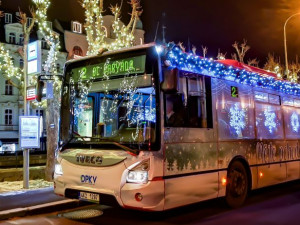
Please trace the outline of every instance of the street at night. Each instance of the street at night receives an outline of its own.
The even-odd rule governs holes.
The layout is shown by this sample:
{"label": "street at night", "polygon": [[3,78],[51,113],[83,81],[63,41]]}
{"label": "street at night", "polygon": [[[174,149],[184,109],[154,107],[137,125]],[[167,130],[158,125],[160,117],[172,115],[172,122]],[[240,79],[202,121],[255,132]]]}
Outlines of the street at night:
{"label": "street at night", "polygon": [[[261,189],[252,193],[244,206],[237,209],[231,209],[226,206],[223,199],[219,199],[211,200],[201,203],[179,208],[165,212],[157,213],[145,212],[129,210],[113,207],[93,205],[83,206],[79,208],[70,210],[66,209],[62,211],[35,216],[29,216],[3,221],[0,224],[12,225],[39,224],[47,225],[54,224],[118,224],[122,225],[145,224],[169,225],[174,224],[188,224],[192,225],[201,224],[205,225],[220,224],[242,224],[246,225],[253,224],[274,224],[282,225],[284,224],[295,225],[299,224],[298,212],[300,205],[300,182],[293,182],[287,184],[279,185],[274,187]],[[88,219],[73,219],[65,218],[64,215],[68,216],[67,212],[85,210],[94,209],[103,211],[103,215]]]}
{"label": "street at night", "polygon": [[192,224],[299,224],[298,212],[300,205],[300,0],[226,0],[197,1],[190,0],[0,0],[0,224]]}

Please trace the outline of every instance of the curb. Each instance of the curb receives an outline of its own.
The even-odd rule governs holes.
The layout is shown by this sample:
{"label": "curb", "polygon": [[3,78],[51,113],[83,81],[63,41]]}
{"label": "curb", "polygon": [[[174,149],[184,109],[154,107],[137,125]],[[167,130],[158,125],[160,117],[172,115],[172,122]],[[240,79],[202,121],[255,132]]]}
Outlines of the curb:
{"label": "curb", "polygon": [[14,217],[21,217],[29,215],[33,215],[45,213],[53,211],[57,211],[61,210],[65,207],[67,207],[74,208],[79,206],[79,200],[71,199],[67,199],[65,200],[57,201],[38,205],[21,208],[17,208],[3,211],[0,212],[0,220],[5,220]]}

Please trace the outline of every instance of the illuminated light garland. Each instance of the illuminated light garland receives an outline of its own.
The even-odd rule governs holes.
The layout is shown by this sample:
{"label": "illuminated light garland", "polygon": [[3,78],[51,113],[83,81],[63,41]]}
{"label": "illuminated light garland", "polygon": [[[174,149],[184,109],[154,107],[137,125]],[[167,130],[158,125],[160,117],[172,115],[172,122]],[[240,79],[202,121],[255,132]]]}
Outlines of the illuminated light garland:
{"label": "illuminated light garland", "polygon": [[112,13],[114,16],[114,20],[112,24],[112,30],[116,38],[112,42],[108,42],[105,40],[106,36],[106,31],[102,29],[103,25],[103,0],[83,0],[82,6],[85,10],[85,27],[87,35],[88,46],[88,50],[87,55],[93,55],[98,54],[100,49],[116,50],[121,48],[133,46],[134,38],[134,32],[137,21],[141,12],[139,0],[131,0],[132,9],[132,13],[130,21],[128,25],[121,24],[120,18],[121,12],[121,8],[117,5],[110,8]]}
{"label": "illuminated light garland", "polygon": [[[53,29],[48,26],[47,19],[47,12],[50,5],[50,0],[33,0],[37,8],[35,12],[37,21],[39,28],[39,30],[43,36],[50,48],[47,55],[47,58],[43,66],[45,73],[46,77],[48,75],[54,75],[54,79],[54,83],[53,87],[55,91],[56,94],[60,93],[61,82],[57,76],[55,76],[56,75],[58,74],[56,63],[58,59],[58,55],[60,47],[59,35],[52,30]],[[47,106],[47,102],[46,101],[42,101],[41,103],[33,101],[32,103],[37,106],[41,107],[45,107]],[[57,107],[59,107],[60,103],[61,102],[55,102]]]}
{"label": "illuminated light garland", "polygon": [[268,105],[268,107],[264,112],[265,120],[264,124],[268,129],[271,134],[273,133],[273,129],[275,129],[277,125],[276,124],[276,120],[275,122],[276,116],[275,112],[270,112],[270,108]]}
{"label": "illuminated light garland", "polygon": [[48,26],[47,21],[47,11],[50,5],[50,0],[33,0],[37,7],[36,14],[36,18],[38,22],[39,28],[46,41],[50,47],[50,49],[48,52],[47,59],[44,65],[44,69],[46,73],[46,75],[57,75],[57,69],[56,65],[57,57],[60,47],[59,38],[58,34],[57,34]]}
{"label": "illuminated light garland", "polygon": [[236,134],[240,134],[242,129],[244,129],[246,125],[245,118],[245,110],[239,108],[238,103],[235,103],[234,106],[231,107],[229,112],[230,122],[230,126],[234,128],[236,133]]}
{"label": "illuminated light garland", "polygon": [[263,76],[256,73],[245,70],[241,70],[230,66],[226,66],[223,64],[215,61],[211,59],[202,58],[191,53],[186,53],[182,52],[180,48],[173,43],[168,43],[165,53],[165,61],[169,67],[173,68],[177,68],[184,71],[195,73],[226,80],[248,85],[255,87],[260,87],[289,94],[300,96],[300,86],[299,84],[281,80],[279,80],[273,77]]}
{"label": "illuminated light garland", "polygon": [[23,76],[23,71],[21,68],[17,67],[15,67],[9,51],[7,50],[5,50],[4,46],[1,42],[0,45],[0,58],[2,62],[0,64],[0,70],[6,79],[9,79],[16,78],[21,81]]}
{"label": "illuminated light garland", "polygon": [[299,118],[297,113],[295,112],[294,111],[291,117],[291,123],[292,129],[294,132],[298,132],[299,130],[299,124],[300,126],[299,122]]}

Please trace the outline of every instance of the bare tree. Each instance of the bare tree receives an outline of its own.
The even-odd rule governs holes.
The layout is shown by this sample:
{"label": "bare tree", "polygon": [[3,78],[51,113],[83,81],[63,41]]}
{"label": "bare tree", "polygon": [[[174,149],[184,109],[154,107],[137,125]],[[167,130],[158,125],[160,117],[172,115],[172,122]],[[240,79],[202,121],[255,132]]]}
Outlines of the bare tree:
{"label": "bare tree", "polygon": [[186,49],[184,45],[183,46],[183,42],[178,42],[178,45],[182,51],[183,52],[185,52]]}
{"label": "bare tree", "polygon": [[253,59],[249,59],[247,62],[247,63],[249,66],[253,66],[258,67],[259,61],[258,62],[257,58]]}
{"label": "bare tree", "polygon": [[218,49],[218,53],[217,58],[219,60],[225,60],[226,58],[227,51],[226,53],[224,53],[220,52],[220,49]]}
{"label": "bare tree", "polygon": [[204,58],[206,58],[207,50],[208,52],[208,47],[204,46],[200,46],[202,47],[202,53]]}
{"label": "bare tree", "polygon": [[238,61],[242,63],[244,63],[244,58],[246,53],[250,48],[251,47],[247,45],[247,41],[248,40],[244,39],[242,44],[239,44],[239,43],[235,41],[236,42],[232,45],[236,51],[237,55],[239,60]]}
{"label": "bare tree", "polygon": [[192,45],[192,51],[195,56],[196,54],[196,50],[197,50],[196,46]]}
{"label": "bare tree", "polygon": [[238,61],[238,58],[236,53],[232,53],[231,56],[232,59]]}

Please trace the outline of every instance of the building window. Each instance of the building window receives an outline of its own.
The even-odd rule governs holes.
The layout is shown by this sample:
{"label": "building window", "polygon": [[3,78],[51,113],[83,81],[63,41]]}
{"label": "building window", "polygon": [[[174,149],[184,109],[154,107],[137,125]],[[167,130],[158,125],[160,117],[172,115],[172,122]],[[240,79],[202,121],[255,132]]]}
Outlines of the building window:
{"label": "building window", "polygon": [[21,34],[19,36],[19,45],[23,45],[24,43],[24,36],[25,35]]}
{"label": "building window", "polygon": [[52,31],[52,22],[48,21],[47,20],[47,25]]}
{"label": "building window", "polygon": [[78,22],[73,21],[72,24],[72,28],[73,32],[78,33],[80,33],[81,35],[82,31],[82,24]]}
{"label": "building window", "polygon": [[24,67],[24,60],[21,58],[19,61],[19,67],[22,68]]}
{"label": "building window", "polygon": [[10,34],[9,32],[9,43],[11,44],[15,44],[16,42],[16,37],[15,33],[11,32]]}
{"label": "building window", "polygon": [[42,38],[41,41],[41,45],[42,49],[48,49],[48,45],[44,38]]}
{"label": "building window", "polygon": [[32,22],[32,18],[28,17],[27,20],[27,27],[29,27],[30,26]]}
{"label": "building window", "polygon": [[5,109],[5,125],[12,125],[12,117],[13,119],[12,109]]}
{"label": "building window", "polygon": [[83,56],[83,54],[82,49],[78,46],[74,46],[73,51],[73,53],[74,55]]}
{"label": "building window", "polygon": [[43,110],[39,109],[36,109],[36,116],[44,117],[43,116],[44,113]]}
{"label": "building window", "polygon": [[58,73],[59,71],[60,73],[60,64],[58,62],[56,68]]}
{"label": "building window", "polygon": [[5,82],[5,95],[13,95],[13,87],[7,79]]}
{"label": "building window", "polygon": [[104,31],[105,35],[105,37],[108,37],[108,32],[106,27],[104,26],[102,26],[102,30]]}
{"label": "building window", "polygon": [[12,14],[8,13],[5,13],[5,23],[12,23]]}

